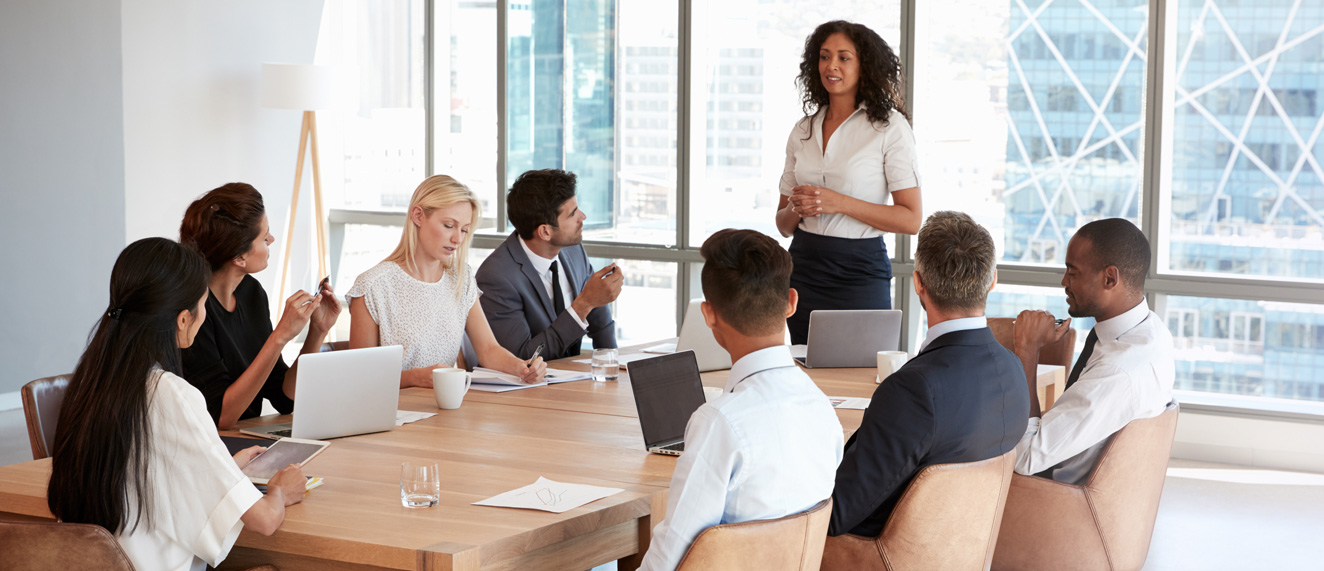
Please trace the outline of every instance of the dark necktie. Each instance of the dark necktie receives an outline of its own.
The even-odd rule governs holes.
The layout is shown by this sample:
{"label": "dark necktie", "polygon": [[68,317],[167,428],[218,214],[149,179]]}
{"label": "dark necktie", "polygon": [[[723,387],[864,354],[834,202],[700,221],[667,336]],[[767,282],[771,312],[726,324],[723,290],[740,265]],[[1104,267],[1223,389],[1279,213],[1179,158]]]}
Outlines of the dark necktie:
{"label": "dark necktie", "polygon": [[1077,381],[1093,351],[1098,340],[1095,330],[1092,328],[1086,339],[1084,347],[1081,354],[1071,372],[1066,382],[1065,388],[1068,389]]}
{"label": "dark necktie", "polygon": [[564,300],[560,286],[558,265],[558,261],[554,260],[551,266],[552,283],[551,285],[554,311],[555,313],[554,318],[562,313],[565,309]]}

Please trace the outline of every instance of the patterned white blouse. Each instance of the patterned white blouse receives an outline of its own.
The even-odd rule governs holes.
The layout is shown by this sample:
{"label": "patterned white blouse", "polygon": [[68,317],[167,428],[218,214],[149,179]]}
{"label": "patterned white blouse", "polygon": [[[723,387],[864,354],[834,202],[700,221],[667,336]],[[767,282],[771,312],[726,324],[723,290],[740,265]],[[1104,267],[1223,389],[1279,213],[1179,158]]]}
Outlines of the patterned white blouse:
{"label": "patterned white blouse", "polygon": [[466,265],[466,272],[462,279],[454,268],[446,271],[437,283],[422,282],[414,278],[395,262],[384,261],[366,271],[357,278],[347,297],[351,298],[362,297],[372,318],[379,328],[379,342],[381,346],[402,345],[404,350],[403,369],[429,367],[440,363],[455,364],[460,351],[468,314],[480,294],[471,265]]}

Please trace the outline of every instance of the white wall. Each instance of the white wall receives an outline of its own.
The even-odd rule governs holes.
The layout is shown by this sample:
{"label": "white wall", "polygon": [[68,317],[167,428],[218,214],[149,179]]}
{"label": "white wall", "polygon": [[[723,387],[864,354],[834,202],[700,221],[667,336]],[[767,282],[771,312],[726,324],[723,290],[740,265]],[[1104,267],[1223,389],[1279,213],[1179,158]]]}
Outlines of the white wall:
{"label": "white wall", "polygon": [[[129,241],[148,236],[166,236],[177,240],[180,220],[187,205],[204,192],[227,182],[248,182],[263,194],[276,244],[272,251],[271,268],[256,275],[275,299],[296,163],[301,112],[261,108],[259,100],[260,70],[262,62],[313,63],[322,9],[322,0],[228,0],[224,1],[123,0],[123,87],[125,207],[124,236]],[[312,218],[311,173],[305,171],[292,265],[291,287],[310,289],[315,281],[309,268]]]}
{"label": "white wall", "polygon": [[0,242],[0,383],[0,393],[15,391],[32,379],[71,371],[99,314],[107,308],[109,272],[124,243],[124,153],[122,133],[120,2],[104,0],[7,0],[0,3]]}

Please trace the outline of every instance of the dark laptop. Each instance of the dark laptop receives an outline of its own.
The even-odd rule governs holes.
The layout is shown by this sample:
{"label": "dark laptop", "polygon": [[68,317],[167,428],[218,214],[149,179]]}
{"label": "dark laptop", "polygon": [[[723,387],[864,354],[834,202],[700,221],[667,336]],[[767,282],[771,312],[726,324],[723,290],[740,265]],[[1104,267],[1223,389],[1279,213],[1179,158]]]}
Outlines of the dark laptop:
{"label": "dark laptop", "polygon": [[653,453],[669,455],[680,455],[684,450],[683,436],[691,415],[706,401],[696,359],[693,350],[675,353],[631,362],[629,366],[629,377],[647,450]]}

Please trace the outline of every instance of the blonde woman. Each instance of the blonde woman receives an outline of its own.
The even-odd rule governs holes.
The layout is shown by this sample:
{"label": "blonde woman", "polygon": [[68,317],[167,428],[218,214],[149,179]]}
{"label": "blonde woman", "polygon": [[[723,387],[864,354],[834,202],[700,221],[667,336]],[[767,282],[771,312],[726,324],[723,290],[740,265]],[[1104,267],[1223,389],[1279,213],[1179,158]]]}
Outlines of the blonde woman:
{"label": "blonde woman", "polygon": [[360,275],[349,292],[351,321],[350,348],[402,345],[405,353],[400,387],[432,387],[431,371],[436,368],[463,365],[460,353],[462,335],[467,333],[483,366],[518,376],[528,383],[541,382],[546,368],[540,357],[526,363],[497,344],[478,299],[480,295],[472,269],[467,263],[472,228],[482,212],[476,196],[468,187],[446,175],[435,175],[423,181],[412,195],[401,240],[395,251],[382,262]]}

